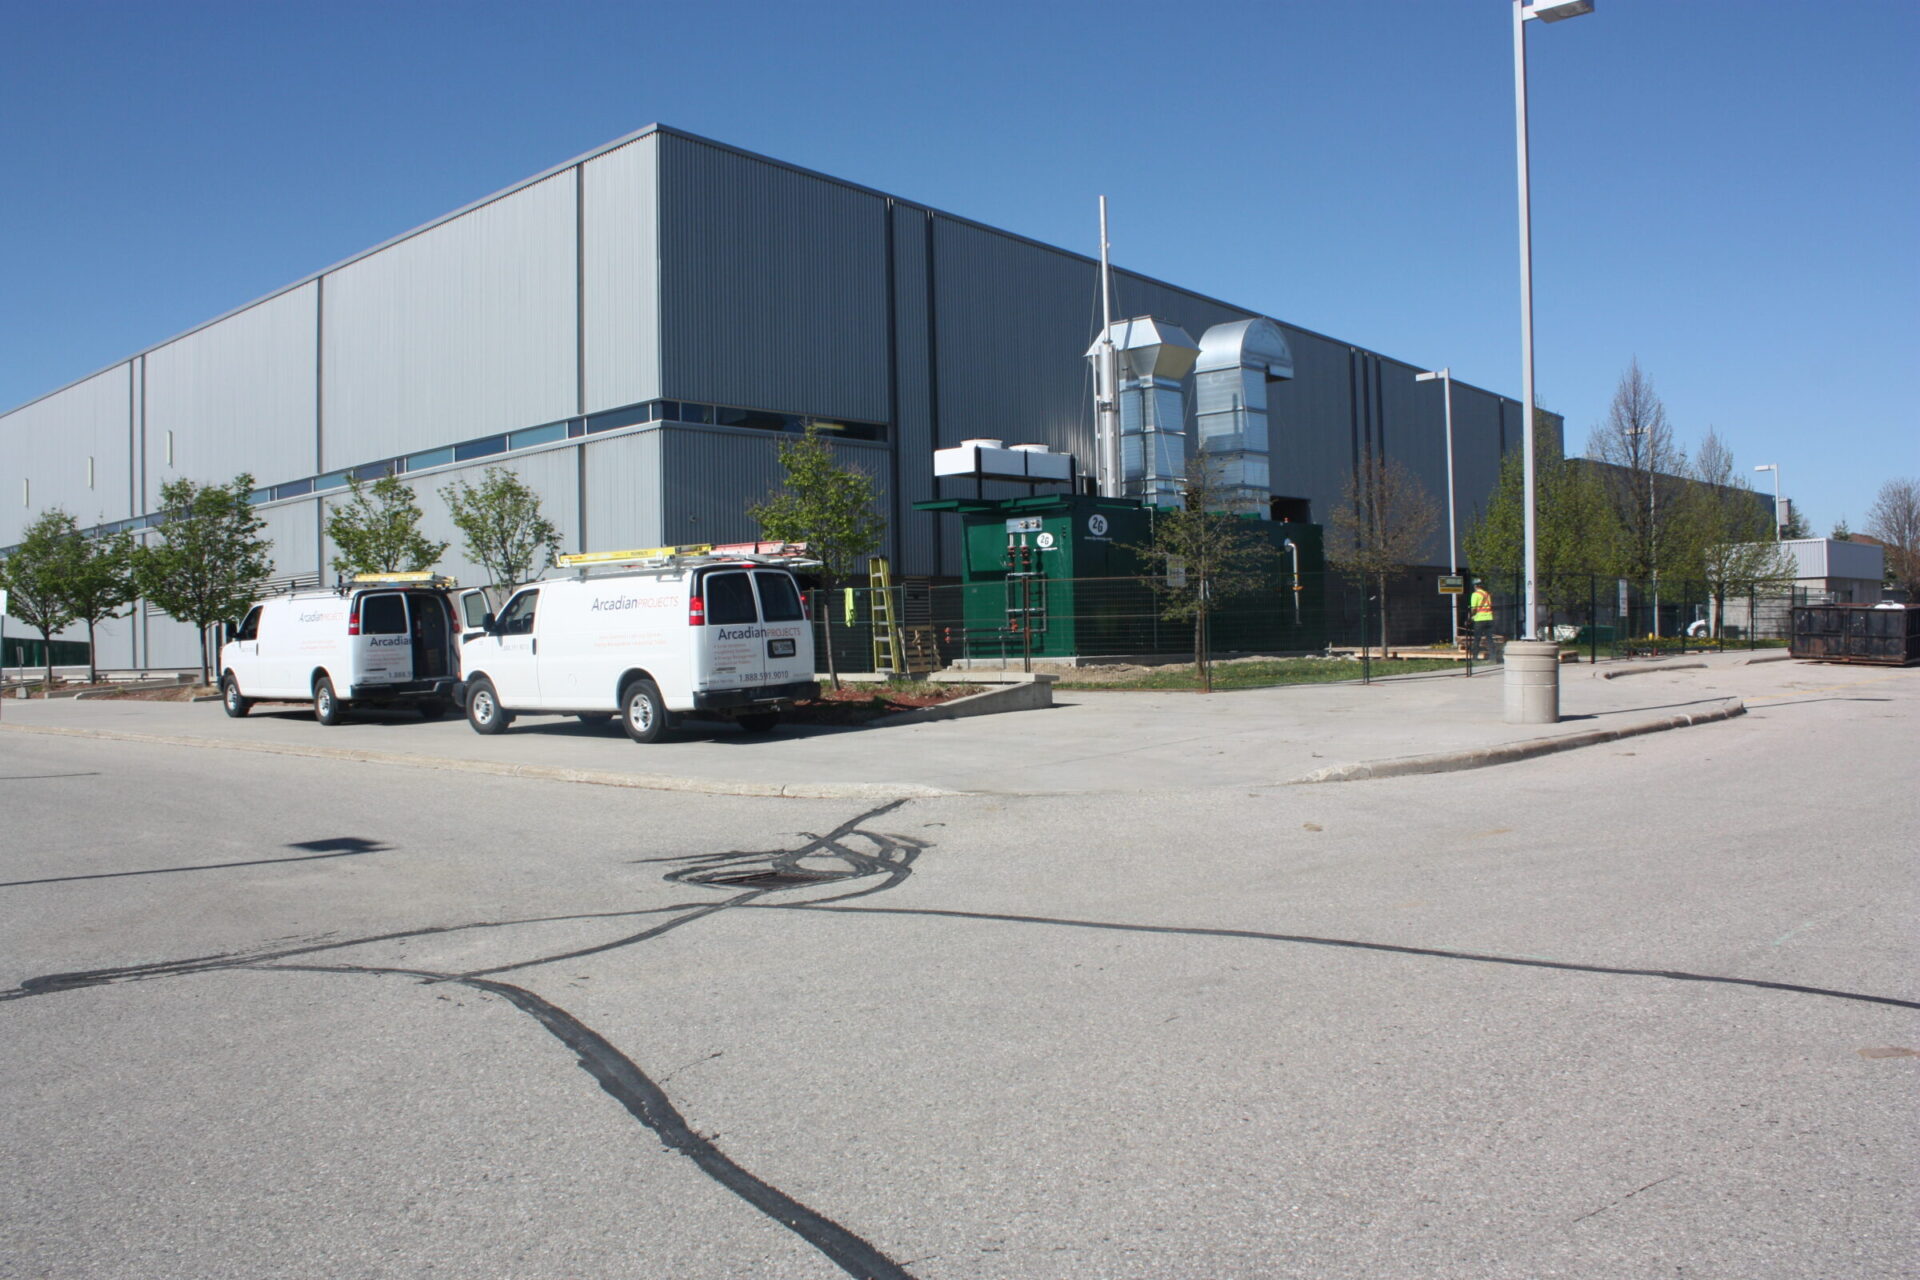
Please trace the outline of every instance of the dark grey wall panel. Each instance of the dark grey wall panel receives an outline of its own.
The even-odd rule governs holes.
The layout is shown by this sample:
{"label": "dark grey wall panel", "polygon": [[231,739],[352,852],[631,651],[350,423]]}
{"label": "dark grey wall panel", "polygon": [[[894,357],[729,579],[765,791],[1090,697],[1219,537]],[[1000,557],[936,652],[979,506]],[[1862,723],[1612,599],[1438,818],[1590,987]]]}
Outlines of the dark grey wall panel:
{"label": "dark grey wall panel", "polygon": [[659,141],[662,383],[666,398],[882,422],[887,416],[886,202],[882,197],[684,137],[663,134]]}
{"label": "dark grey wall panel", "polygon": [[896,525],[891,550],[901,574],[933,574],[939,572],[939,545],[943,537],[942,523],[954,518],[913,510],[911,504],[936,497],[932,458],[935,445],[933,402],[928,238],[930,214],[912,206],[896,206],[893,216],[894,289],[895,447],[898,488]]}
{"label": "dark grey wall panel", "polygon": [[[783,437],[775,433],[671,425],[661,429],[662,545],[756,540],[762,536],[758,526],[746,510],[777,490],[785,478],[776,453]],[[839,440],[832,445],[838,464],[856,466],[874,477],[882,511],[891,499],[888,491],[889,451],[884,445]]]}
{"label": "dark grey wall panel", "polygon": [[1295,363],[1295,378],[1269,387],[1271,484],[1275,494],[1310,500],[1312,520],[1324,523],[1352,471],[1354,436],[1352,425],[1353,398],[1349,386],[1351,350],[1347,345],[1283,326]]}

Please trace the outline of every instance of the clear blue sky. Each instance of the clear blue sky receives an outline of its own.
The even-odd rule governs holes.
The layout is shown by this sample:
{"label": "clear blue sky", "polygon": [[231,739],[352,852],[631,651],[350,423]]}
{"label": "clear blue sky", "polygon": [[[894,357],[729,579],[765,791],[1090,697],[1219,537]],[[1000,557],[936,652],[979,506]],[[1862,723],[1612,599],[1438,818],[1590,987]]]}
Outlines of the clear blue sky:
{"label": "clear blue sky", "polygon": [[[1519,388],[1510,0],[1271,0],[1264,4],[538,3],[0,3],[0,407],[12,407],[443,213],[650,122],[667,123],[1047,241],[1093,253],[1096,195],[1110,196],[1119,264],[1513,395]],[[1883,478],[1920,474],[1920,76],[1920,7],[1904,0],[1598,0],[1594,15],[1530,31],[1540,402],[1565,415],[1577,451],[1636,355],[1690,448],[1711,425],[1729,440],[1743,469],[1773,461],[1819,533],[1844,516],[1857,527]]]}

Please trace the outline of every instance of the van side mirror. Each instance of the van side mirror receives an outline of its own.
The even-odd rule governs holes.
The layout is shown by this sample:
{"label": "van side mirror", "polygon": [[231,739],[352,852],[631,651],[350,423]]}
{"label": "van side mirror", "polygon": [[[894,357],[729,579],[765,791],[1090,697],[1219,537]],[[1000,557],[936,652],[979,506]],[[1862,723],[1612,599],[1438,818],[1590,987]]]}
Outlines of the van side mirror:
{"label": "van side mirror", "polygon": [[482,616],[481,625],[482,631],[489,635],[498,634],[498,626],[495,613],[489,611]]}

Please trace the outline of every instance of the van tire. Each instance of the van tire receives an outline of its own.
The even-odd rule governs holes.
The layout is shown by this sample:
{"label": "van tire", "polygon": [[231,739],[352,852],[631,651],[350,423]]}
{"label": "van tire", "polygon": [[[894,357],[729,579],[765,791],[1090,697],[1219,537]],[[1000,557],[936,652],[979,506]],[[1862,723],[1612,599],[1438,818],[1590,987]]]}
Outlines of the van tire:
{"label": "van tire", "polygon": [[504,732],[514,717],[500,705],[497,693],[490,681],[482,677],[471,683],[468,692],[466,710],[470,726],[477,732],[484,735],[494,735]]}
{"label": "van tire", "polygon": [[314,684],[314,709],[316,722],[324,726],[334,726],[340,724],[344,717],[344,707],[335,694],[330,678],[323,676]]}
{"label": "van tire", "polygon": [[253,700],[242,696],[233,673],[229,672],[223,676],[221,686],[223,707],[227,715],[234,718],[242,718],[248,715],[253,705]]}
{"label": "van tire", "polygon": [[669,717],[657,687],[651,680],[641,678],[632,681],[623,688],[620,700],[622,725],[629,738],[638,743],[647,744],[659,742],[669,727]]}
{"label": "van tire", "polygon": [[781,718],[777,712],[758,712],[738,715],[736,721],[745,734],[757,736],[771,734]]}

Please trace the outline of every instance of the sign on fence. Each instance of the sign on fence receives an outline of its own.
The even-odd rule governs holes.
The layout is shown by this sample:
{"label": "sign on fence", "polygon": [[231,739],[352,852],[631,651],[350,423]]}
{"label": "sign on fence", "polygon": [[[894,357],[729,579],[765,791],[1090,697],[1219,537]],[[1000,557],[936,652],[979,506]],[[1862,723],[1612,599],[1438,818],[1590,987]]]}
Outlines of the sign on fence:
{"label": "sign on fence", "polygon": [[1438,580],[1438,593],[1443,594],[1456,595],[1464,593],[1464,575],[1441,575]]}

